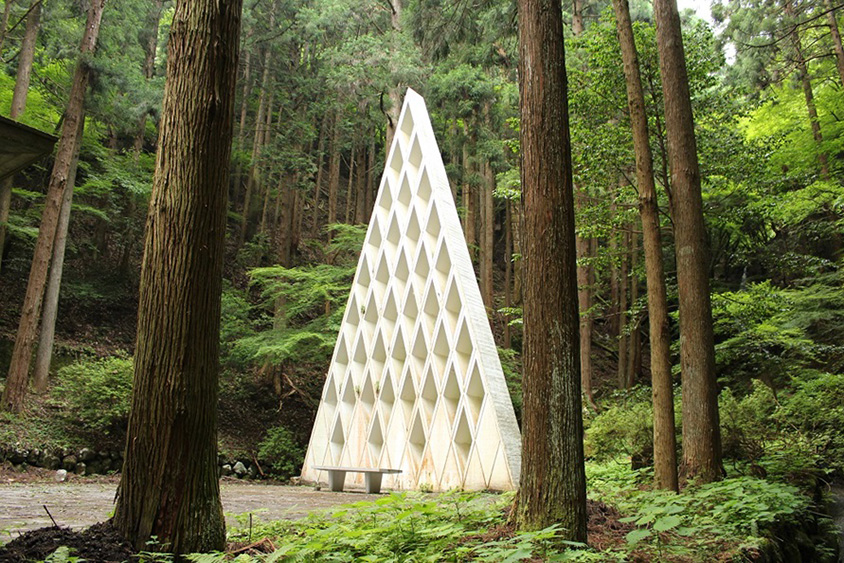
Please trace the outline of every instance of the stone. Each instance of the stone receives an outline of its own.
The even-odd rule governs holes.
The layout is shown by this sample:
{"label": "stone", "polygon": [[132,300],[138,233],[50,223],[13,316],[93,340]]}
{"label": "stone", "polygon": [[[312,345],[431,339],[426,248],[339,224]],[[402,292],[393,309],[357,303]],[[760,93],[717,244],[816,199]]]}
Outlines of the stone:
{"label": "stone", "polygon": [[[518,487],[521,467],[521,436],[441,155],[423,98],[409,89],[404,101],[329,368],[302,471],[304,481],[326,480],[326,472],[315,467],[332,466],[399,469],[402,473],[384,476],[384,487],[414,491],[425,485],[435,492],[457,488],[511,490]],[[347,474],[349,485],[363,486],[363,474]]]}
{"label": "stone", "polygon": [[259,473],[257,466],[254,464],[250,464],[248,468],[248,474],[249,478],[254,479],[258,477]]}
{"label": "stone", "polygon": [[58,482],[62,482],[66,481],[68,473],[67,470],[61,469],[60,469],[55,472],[54,477],[54,481]]}
{"label": "stone", "polygon": [[237,461],[233,468],[234,473],[240,478],[244,477],[248,472],[247,468],[245,466],[241,461]]}
{"label": "stone", "polygon": [[223,464],[221,468],[221,472],[222,476],[228,476],[232,474],[233,470],[231,465],[227,463]]}
{"label": "stone", "polygon": [[87,463],[96,459],[97,455],[94,451],[88,448],[82,448],[79,452],[78,459],[83,462]]}
{"label": "stone", "polygon": [[41,466],[51,470],[55,470],[59,469],[62,465],[62,461],[56,456],[48,453],[43,456],[42,455]]}
{"label": "stone", "polygon": [[86,463],[82,462],[78,462],[76,465],[75,469],[75,473],[79,475],[86,475],[87,469]]}
{"label": "stone", "polygon": [[63,458],[62,462],[62,466],[65,470],[70,471],[74,471],[77,465],[78,461],[76,456],[71,454],[72,455],[67,455]]}
{"label": "stone", "polygon": [[18,465],[26,461],[29,454],[28,450],[21,450],[16,448],[9,452],[7,457],[10,462],[14,465]]}

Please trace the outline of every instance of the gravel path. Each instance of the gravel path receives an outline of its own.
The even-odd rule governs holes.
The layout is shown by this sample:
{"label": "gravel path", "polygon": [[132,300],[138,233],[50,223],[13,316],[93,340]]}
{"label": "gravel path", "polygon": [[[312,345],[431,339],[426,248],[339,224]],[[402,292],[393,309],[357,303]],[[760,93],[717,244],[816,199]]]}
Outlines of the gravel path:
{"label": "gravel path", "polygon": [[[45,504],[59,525],[78,529],[87,527],[110,517],[116,488],[116,483],[66,483],[0,484],[0,544],[6,543],[24,531],[52,525],[49,517],[43,507]],[[311,511],[331,508],[358,501],[376,499],[380,496],[353,492],[335,493],[315,490],[310,487],[300,487],[258,484],[236,481],[222,482],[221,490],[223,507],[229,525],[236,524],[234,516],[251,512],[253,517],[264,521],[301,518]]]}

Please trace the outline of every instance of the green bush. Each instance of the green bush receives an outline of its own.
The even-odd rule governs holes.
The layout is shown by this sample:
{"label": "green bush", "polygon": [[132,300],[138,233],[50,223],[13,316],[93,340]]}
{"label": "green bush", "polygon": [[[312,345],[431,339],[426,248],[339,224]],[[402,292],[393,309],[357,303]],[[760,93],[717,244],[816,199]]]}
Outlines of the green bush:
{"label": "green bush", "polygon": [[298,474],[304,459],[304,451],[296,441],[292,433],[281,425],[269,430],[265,438],[259,445],[258,455],[261,460],[268,464],[269,471],[275,476],[286,479]]}
{"label": "green bush", "polygon": [[117,355],[104,358],[85,358],[60,369],[57,376],[58,382],[52,393],[52,397],[59,400],[68,416],[88,429],[108,434],[125,431],[129,414],[133,374],[133,359],[123,352]]}
{"label": "green bush", "polygon": [[647,459],[653,450],[653,416],[649,388],[639,387],[629,392],[617,393],[607,407],[591,419],[585,419],[587,426],[584,444],[586,456],[598,461],[613,459],[620,456],[643,456]]}

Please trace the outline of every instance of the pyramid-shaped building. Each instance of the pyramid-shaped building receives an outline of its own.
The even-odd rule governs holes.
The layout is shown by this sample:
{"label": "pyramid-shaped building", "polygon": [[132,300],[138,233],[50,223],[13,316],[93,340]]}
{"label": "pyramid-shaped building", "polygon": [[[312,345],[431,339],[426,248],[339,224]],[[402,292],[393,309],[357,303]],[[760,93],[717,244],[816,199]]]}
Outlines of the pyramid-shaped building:
{"label": "pyramid-shaped building", "polygon": [[[521,459],[520,435],[490,327],[430,120],[422,97],[408,89],[392,144],[323,391],[302,472],[304,481],[327,482],[326,472],[315,468],[325,466],[401,469],[401,473],[383,476],[386,488],[447,490],[452,488],[509,490],[518,487]],[[362,486],[364,479],[361,473],[349,473],[346,484]]]}

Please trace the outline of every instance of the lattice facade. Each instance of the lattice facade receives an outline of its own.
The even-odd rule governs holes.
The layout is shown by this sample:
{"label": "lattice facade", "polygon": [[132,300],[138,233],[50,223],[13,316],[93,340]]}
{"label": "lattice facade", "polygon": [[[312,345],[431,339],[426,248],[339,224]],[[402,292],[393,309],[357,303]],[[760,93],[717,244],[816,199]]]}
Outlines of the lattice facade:
{"label": "lattice facade", "polygon": [[[403,469],[401,474],[384,476],[384,487],[399,489],[431,488],[438,491],[453,488],[507,490],[518,486],[521,459],[518,427],[444,167],[423,99],[412,90],[408,90],[386,165],[321,400],[302,473],[304,480],[325,482],[326,475],[312,467],[323,465]],[[363,475],[350,473],[346,484],[363,485]]]}

